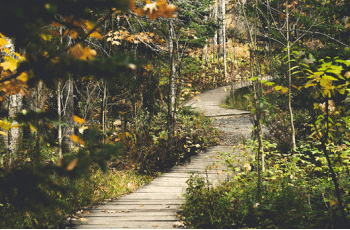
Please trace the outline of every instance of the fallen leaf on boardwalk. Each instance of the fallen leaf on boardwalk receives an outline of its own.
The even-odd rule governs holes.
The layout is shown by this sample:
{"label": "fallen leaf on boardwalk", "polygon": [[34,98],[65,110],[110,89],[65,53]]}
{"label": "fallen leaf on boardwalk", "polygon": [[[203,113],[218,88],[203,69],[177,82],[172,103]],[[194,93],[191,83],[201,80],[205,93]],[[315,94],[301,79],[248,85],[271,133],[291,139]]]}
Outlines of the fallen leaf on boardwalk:
{"label": "fallen leaf on boardwalk", "polygon": [[103,210],[100,212],[107,212],[107,210]]}
{"label": "fallen leaf on boardwalk", "polygon": [[143,207],[145,205],[139,205],[139,207]]}
{"label": "fallen leaf on boardwalk", "polygon": [[87,210],[83,211],[84,214],[88,214],[91,213]]}
{"label": "fallen leaf on boardwalk", "polygon": [[89,220],[85,218],[81,218],[78,220],[83,221],[87,221]]}

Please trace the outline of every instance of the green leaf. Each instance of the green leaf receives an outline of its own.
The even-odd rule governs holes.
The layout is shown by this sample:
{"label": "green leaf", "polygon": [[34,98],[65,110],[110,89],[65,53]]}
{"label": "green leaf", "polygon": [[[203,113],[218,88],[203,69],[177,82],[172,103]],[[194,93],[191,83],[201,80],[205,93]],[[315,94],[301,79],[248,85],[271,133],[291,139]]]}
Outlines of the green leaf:
{"label": "green leaf", "polygon": [[327,80],[332,81],[338,81],[338,79],[333,77],[329,75],[323,75],[321,82],[323,79]]}
{"label": "green leaf", "polygon": [[345,66],[349,67],[350,65],[350,60],[341,60],[337,59],[337,60],[334,61],[340,63],[347,65]]}
{"label": "green leaf", "polygon": [[282,89],[282,86],[278,85],[276,87],[275,85],[275,90],[278,91]]}
{"label": "green leaf", "polygon": [[311,80],[307,82],[304,87],[307,88],[312,87],[318,85],[316,84]]}
{"label": "green leaf", "polygon": [[274,82],[266,82],[265,85],[267,86],[271,86],[275,84]]}
{"label": "green leaf", "polygon": [[299,66],[293,66],[295,67],[291,67],[290,70],[291,71],[295,69],[299,68]]}
{"label": "green leaf", "polygon": [[251,78],[247,79],[251,81],[255,81],[259,78],[257,77],[253,77]]}

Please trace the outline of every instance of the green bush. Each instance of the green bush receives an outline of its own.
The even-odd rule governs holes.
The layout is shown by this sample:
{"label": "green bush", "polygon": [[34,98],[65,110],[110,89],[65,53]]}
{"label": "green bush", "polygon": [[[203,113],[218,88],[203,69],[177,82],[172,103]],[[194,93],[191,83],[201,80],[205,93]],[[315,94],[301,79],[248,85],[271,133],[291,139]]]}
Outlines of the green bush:
{"label": "green bush", "polygon": [[[269,149],[266,162],[266,169],[264,173],[259,197],[257,187],[257,173],[254,169],[242,171],[240,167],[232,169],[237,171],[230,182],[215,188],[209,188],[203,178],[197,177],[191,177],[188,181],[188,187],[186,193],[186,203],[183,208],[183,218],[188,226],[192,228],[341,228],[348,227],[348,223],[342,219],[337,204],[337,200],[334,194],[334,186],[328,175],[326,168],[320,168],[314,163],[306,159],[303,150],[298,154],[287,157],[278,153],[275,144],[265,143],[265,151]],[[349,171],[340,175],[339,180],[342,191],[343,201],[347,211],[350,207],[349,198]],[[338,164],[337,171],[347,170],[347,166]],[[249,164],[253,166],[256,162],[250,160]],[[229,163],[235,159],[227,157]],[[316,170],[321,170],[324,174],[319,174]],[[348,220],[350,216],[348,211]]]}

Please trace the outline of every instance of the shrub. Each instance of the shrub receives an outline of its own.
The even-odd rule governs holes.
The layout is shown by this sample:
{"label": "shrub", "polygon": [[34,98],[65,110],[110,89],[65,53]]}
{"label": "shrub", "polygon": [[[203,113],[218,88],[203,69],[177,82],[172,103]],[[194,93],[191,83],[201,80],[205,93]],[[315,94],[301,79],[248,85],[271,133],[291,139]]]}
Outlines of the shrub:
{"label": "shrub", "polygon": [[[266,170],[263,174],[263,179],[260,197],[258,196],[257,185],[257,172],[253,170],[243,172],[240,168],[231,162],[236,159],[228,157],[230,164],[237,172],[230,182],[215,188],[208,188],[203,178],[191,177],[188,181],[188,188],[186,192],[186,204],[184,205],[183,218],[189,227],[198,228],[341,228],[348,227],[347,222],[341,219],[341,215],[337,205],[337,200],[334,194],[334,186],[328,176],[328,172],[305,158],[303,152],[287,157],[276,152],[276,144],[265,143],[265,151],[269,148],[266,164]],[[348,196],[349,192],[349,177],[348,172],[341,175],[339,179],[343,194],[345,207],[350,208]],[[345,165],[338,164],[337,171],[348,170]],[[318,170],[322,170],[324,174],[314,173]],[[254,165],[254,161],[250,161],[250,165]]]}

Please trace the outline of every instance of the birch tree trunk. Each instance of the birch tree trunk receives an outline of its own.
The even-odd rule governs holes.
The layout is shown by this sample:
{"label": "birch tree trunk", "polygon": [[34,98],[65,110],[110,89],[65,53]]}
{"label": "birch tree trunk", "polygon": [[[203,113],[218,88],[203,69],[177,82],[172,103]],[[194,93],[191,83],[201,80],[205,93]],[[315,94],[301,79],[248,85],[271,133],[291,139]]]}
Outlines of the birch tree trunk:
{"label": "birch tree trunk", "polygon": [[74,109],[73,88],[73,79],[70,77],[66,82],[64,87],[63,88],[63,100],[64,102],[62,121],[67,125],[63,127],[62,140],[62,153],[66,153],[72,150],[73,148],[73,143],[71,139],[70,140],[70,136],[74,134],[74,119],[73,121]]}
{"label": "birch tree trunk", "polygon": [[288,0],[286,2],[286,22],[287,32],[286,36],[287,40],[287,50],[288,70],[288,107],[290,115],[291,128],[292,134],[292,141],[293,151],[297,150],[296,149],[296,145],[294,121],[293,112],[291,103],[292,99],[292,86],[291,67],[291,62],[290,55],[291,55],[290,51],[291,47],[290,42],[290,32],[289,19],[289,15]]}
{"label": "birch tree trunk", "polygon": [[223,71],[224,79],[226,80],[227,73],[226,56],[226,27],[225,23],[226,13],[225,4],[225,0],[217,0],[217,17],[220,24],[221,25],[219,30],[218,31],[218,38],[217,36],[218,44],[218,56],[219,58],[223,58]]}
{"label": "birch tree trunk", "polygon": [[[7,163],[9,167],[15,160],[16,160],[17,156],[16,154],[19,147],[19,146],[23,132],[21,127],[18,126],[18,122],[15,119],[15,115],[21,111],[23,106],[23,96],[20,94],[16,94],[14,95],[10,95],[8,98],[8,106],[9,115],[8,113],[9,120],[13,119],[12,126],[12,127],[8,132],[7,139],[5,136],[5,147],[8,149],[9,153],[9,159]],[[11,53],[15,53],[15,48],[13,43],[11,39],[10,38],[6,38],[8,44],[7,48],[9,49]]]}
{"label": "birch tree trunk", "polygon": [[62,114],[61,97],[61,82],[62,81],[58,80],[57,85],[57,111],[59,124],[58,125],[58,154],[59,158],[62,158],[63,154],[62,153],[62,124],[61,126],[62,118]]}
{"label": "birch tree trunk", "polygon": [[174,135],[175,115],[176,90],[175,79],[176,67],[175,69],[174,44],[175,34],[173,22],[173,19],[170,19],[169,24],[169,44],[170,64],[169,87],[168,102],[168,129],[169,140]]}
{"label": "birch tree trunk", "polygon": [[17,94],[9,96],[8,105],[9,115],[9,119],[13,119],[12,126],[12,128],[8,131],[7,142],[7,149],[9,150],[9,154],[10,158],[8,162],[9,166],[15,161],[17,157],[16,153],[19,147],[19,146],[21,139],[23,133],[21,127],[18,126],[18,122],[14,119],[16,114],[17,113],[18,113],[22,110],[23,102],[23,96],[20,94]]}
{"label": "birch tree trunk", "polygon": [[[218,43],[218,31],[215,31],[215,33],[213,39],[213,51],[212,49],[213,55],[213,63],[215,63],[215,62],[218,57],[217,55],[218,55],[217,49]],[[216,3],[213,9],[212,16],[212,18],[217,18],[218,16],[218,4]]]}
{"label": "birch tree trunk", "polygon": [[105,82],[104,81],[102,85],[103,89],[102,99],[101,106],[101,121],[103,133],[103,143],[105,143],[106,124],[106,117],[107,93],[107,83]]}

